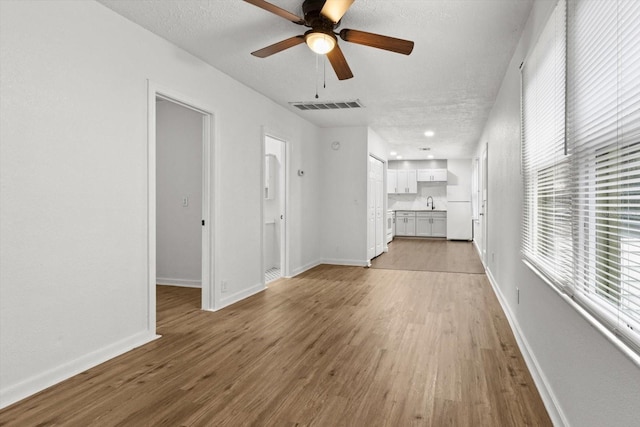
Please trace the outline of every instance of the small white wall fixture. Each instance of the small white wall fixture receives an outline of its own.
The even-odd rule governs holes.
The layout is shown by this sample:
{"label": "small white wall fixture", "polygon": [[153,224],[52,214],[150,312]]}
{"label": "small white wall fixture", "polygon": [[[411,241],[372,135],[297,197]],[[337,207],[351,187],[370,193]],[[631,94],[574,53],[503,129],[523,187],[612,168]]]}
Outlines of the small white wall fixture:
{"label": "small white wall fixture", "polygon": [[156,98],[164,99],[195,111],[203,115],[202,189],[202,310],[214,310],[216,299],[220,294],[220,290],[215,288],[219,281],[216,274],[217,256],[219,252],[216,246],[217,225],[219,203],[217,199],[219,194],[217,187],[219,181],[216,174],[219,169],[216,165],[219,158],[213,109],[205,103],[164,86],[148,81],[148,175],[147,190],[148,212],[148,274],[148,327],[151,331],[155,330],[156,320],[156,164]]}

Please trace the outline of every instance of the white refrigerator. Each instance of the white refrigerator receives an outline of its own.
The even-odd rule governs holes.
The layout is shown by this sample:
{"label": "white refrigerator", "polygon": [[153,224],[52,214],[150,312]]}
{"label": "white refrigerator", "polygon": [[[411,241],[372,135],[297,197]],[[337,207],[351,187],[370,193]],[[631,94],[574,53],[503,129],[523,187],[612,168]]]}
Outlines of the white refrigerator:
{"label": "white refrigerator", "polygon": [[472,218],[471,195],[470,188],[466,188],[466,185],[447,185],[447,240],[464,240],[468,241],[472,240]]}

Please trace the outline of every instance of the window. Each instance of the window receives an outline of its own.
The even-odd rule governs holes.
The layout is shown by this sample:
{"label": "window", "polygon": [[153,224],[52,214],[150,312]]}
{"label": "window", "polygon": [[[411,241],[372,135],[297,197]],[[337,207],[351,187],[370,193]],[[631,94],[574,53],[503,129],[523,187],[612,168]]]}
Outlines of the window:
{"label": "window", "polygon": [[523,257],[551,282],[563,290],[636,352],[640,352],[640,2],[636,0],[569,0],[558,3],[522,70],[522,110],[523,176],[525,185],[523,229]]}
{"label": "window", "polygon": [[565,142],[565,103],[566,59],[565,41],[566,35],[565,2],[560,0],[522,69],[522,121],[524,190],[523,245],[523,255],[542,273],[555,284],[561,287],[568,286],[572,267],[570,255],[572,246],[571,217],[570,171]]}
{"label": "window", "polygon": [[570,0],[568,6],[567,61],[567,143],[572,153],[572,204],[574,248],[574,274],[572,289],[574,298],[637,351],[640,340],[640,44],[640,2],[633,0],[588,1]]}

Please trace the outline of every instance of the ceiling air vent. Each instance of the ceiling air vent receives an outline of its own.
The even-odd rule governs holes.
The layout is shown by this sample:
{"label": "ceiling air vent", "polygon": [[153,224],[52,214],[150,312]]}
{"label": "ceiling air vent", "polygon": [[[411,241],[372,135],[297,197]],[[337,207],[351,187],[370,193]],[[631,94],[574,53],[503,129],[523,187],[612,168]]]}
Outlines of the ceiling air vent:
{"label": "ceiling air vent", "polygon": [[289,104],[299,109],[304,111],[311,110],[326,110],[343,109],[347,109],[364,108],[364,107],[359,100],[354,100],[350,101],[340,101],[318,102],[290,102]]}

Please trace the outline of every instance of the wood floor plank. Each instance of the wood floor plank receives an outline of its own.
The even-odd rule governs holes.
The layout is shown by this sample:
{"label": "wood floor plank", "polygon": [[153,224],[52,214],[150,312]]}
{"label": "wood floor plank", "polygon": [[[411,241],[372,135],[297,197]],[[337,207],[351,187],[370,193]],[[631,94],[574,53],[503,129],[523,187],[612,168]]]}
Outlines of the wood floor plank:
{"label": "wood floor plank", "polygon": [[105,426],[128,425],[207,426],[213,425],[420,426],[523,426],[528,425],[547,426],[551,423],[492,289],[484,275],[334,266],[320,266],[291,279],[282,279],[270,284],[268,290],[216,313],[200,311],[200,290],[162,286],[157,287],[158,331],[162,338],[105,363],[0,411],[0,425],[86,425]]}

